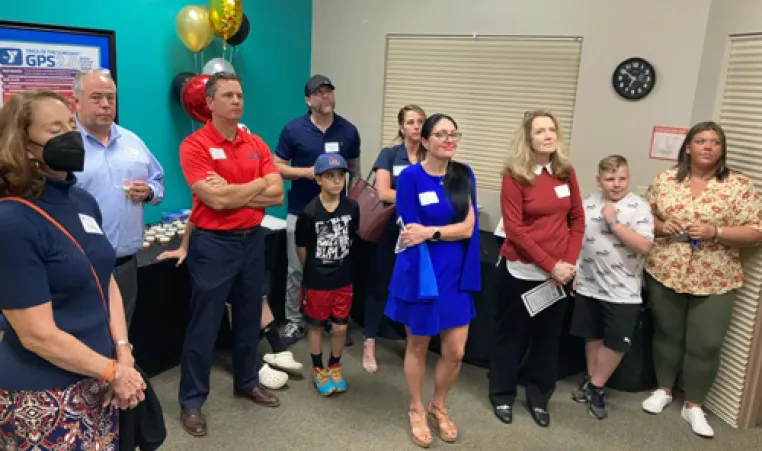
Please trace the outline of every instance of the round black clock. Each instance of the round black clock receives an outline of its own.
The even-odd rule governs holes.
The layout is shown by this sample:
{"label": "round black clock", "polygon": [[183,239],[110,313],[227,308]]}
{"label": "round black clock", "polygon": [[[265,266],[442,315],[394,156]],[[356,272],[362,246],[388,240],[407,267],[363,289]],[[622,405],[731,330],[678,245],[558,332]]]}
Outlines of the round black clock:
{"label": "round black clock", "polygon": [[612,79],[613,88],[618,95],[627,100],[640,100],[647,96],[654,88],[656,81],[656,72],[654,66],[643,58],[634,57],[621,62],[616,68],[613,74]]}

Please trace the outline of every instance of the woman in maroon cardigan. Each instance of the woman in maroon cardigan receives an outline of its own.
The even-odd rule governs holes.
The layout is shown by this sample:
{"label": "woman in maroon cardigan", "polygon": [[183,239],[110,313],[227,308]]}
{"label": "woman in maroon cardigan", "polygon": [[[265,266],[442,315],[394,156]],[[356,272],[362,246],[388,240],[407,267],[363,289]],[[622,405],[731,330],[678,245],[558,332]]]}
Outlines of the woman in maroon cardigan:
{"label": "woman in maroon cardigan", "polygon": [[530,351],[527,362],[526,399],[533,419],[542,428],[551,424],[547,405],[553,393],[558,374],[558,356],[562,325],[568,301],[564,291],[561,298],[530,317],[521,295],[552,279],[553,287],[566,287],[572,279],[584,232],[584,211],[577,181],[561,139],[558,121],[550,112],[536,111],[526,114],[522,125],[516,134],[505,167],[501,190],[501,209],[506,235],[495,270],[496,307],[495,340],[491,357],[489,393],[495,416],[506,424],[513,421],[513,405],[516,397],[519,369],[528,344]]}

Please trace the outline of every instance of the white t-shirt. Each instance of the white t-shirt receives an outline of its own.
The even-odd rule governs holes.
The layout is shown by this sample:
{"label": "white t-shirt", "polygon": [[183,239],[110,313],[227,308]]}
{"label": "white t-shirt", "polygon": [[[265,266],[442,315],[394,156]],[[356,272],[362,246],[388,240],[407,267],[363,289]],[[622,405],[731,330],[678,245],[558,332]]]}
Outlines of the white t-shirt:
{"label": "white t-shirt", "polygon": [[[600,191],[587,196],[583,201],[585,216],[585,233],[582,247],[578,261],[576,292],[584,296],[616,303],[637,304],[642,303],[641,291],[643,274],[644,256],[627,249],[624,245],[608,227],[602,215],[601,211],[605,203]],[[618,221],[634,230],[650,241],[654,240],[654,222],[650,207],[646,201],[631,192],[615,203],[618,212],[617,217]]]}

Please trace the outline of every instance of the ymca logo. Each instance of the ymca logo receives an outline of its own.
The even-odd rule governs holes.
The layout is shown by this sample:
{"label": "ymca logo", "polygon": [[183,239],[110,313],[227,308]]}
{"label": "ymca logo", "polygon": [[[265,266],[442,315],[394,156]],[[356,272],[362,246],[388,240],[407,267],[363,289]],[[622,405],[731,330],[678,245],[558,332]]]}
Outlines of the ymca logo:
{"label": "ymca logo", "polygon": [[22,51],[18,48],[0,48],[0,65],[21,66],[23,63]]}
{"label": "ymca logo", "polygon": [[248,158],[251,159],[259,159],[260,157],[258,153],[256,152],[251,152],[248,154]]}

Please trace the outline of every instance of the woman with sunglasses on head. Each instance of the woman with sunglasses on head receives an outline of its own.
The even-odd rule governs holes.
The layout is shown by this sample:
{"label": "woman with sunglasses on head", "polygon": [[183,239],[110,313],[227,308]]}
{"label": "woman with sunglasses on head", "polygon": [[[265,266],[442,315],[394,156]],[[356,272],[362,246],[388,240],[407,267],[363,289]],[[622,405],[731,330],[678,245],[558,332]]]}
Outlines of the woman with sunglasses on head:
{"label": "woman with sunglasses on head", "polygon": [[727,167],[727,141],[723,129],[713,121],[695,124],[688,132],[679,152],[677,165],[660,173],[649,187],[646,196],[654,215],[656,241],[645,263],[645,281],[654,322],[653,357],[658,388],[642,404],[643,411],[659,415],[672,400],[672,391],[679,378],[685,395],[681,415],[695,434],[707,438],[714,437],[714,431],[707,421],[702,406],[717,374],[722,344],[731,320],[736,290],[743,285],[743,270],[739,249],[756,245],[762,240],[762,208],[758,192],[749,178]]}
{"label": "woman with sunglasses on head", "polygon": [[101,230],[101,213],[93,197],[76,186],[74,172],[83,170],[85,151],[66,99],[51,91],[27,91],[13,95],[0,110],[0,284],[4,292],[0,299],[0,449],[23,451],[45,449],[67,450],[114,449],[118,444],[118,409],[135,408],[144,398],[145,382],[136,370],[128,341],[121,295],[112,274],[116,254]]}
{"label": "woman with sunglasses on head", "polygon": [[[452,443],[458,438],[458,432],[445,407],[446,396],[458,376],[468,334],[468,326],[475,313],[472,293],[480,290],[479,246],[475,179],[470,167],[452,160],[461,135],[453,118],[443,114],[434,114],[426,120],[421,129],[421,142],[426,151],[423,160],[401,172],[397,181],[396,210],[402,229],[385,312],[388,317],[405,325],[407,332],[404,372],[410,396],[409,419],[414,442],[421,447],[429,447],[433,439],[425,417],[431,416],[442,440]],[[434,370],[434,393],[426,408],[423,403],[422,394],[427,354],[431,337],[438,334],[441,339],[441,353]]]}
{"label": "woman with sunglasses on head", "polygon": [[[376,190],[380,199],[386,203],[393,204],[395,200],[398,177],[403,170],[413,164],[417,163],[424,150],[421,145],[421,129],[426,117],[424,110],[416,105],[405,105],[398,113],[398,138],[400,143],[391,147],[386,147],[381,150],[374,165]],[[362,364],[364,369],[372,374],[378,370],[375,352],[375,340],[380,331],[384,317],[384,310],[388,296],[388,288],[395,259],[395,247],[400,231],[395,219],[391,219],[379,242],[375,245],[373,271],[368,301],[365,305],[364,340]]]}
{"label": "woman with sunglasses on head", "polygon": [[[566,293],[557,288],[567,289],[574,275],[576,262],[581,249],[585,225],[584,211],[576,177],[563,144],[557,118],[549,112],[536,111],[527,113],[514,138],[505,166],[501,189],[501,207],[506,237],[500,252],[500,258],[495,269],[496,307],[495,340],[490,362],[489,395],[495,416],[504,423],[512,424],[520,368],[528,343],[526,395],[529,412],[538,426],[548,427],[550,423],[548,404],[555,389],[558,373],[559,346],[568,300]],[[552,280],[546,287],[555,289],[557,300],[532,316],[525,305],[522,295]]]}

